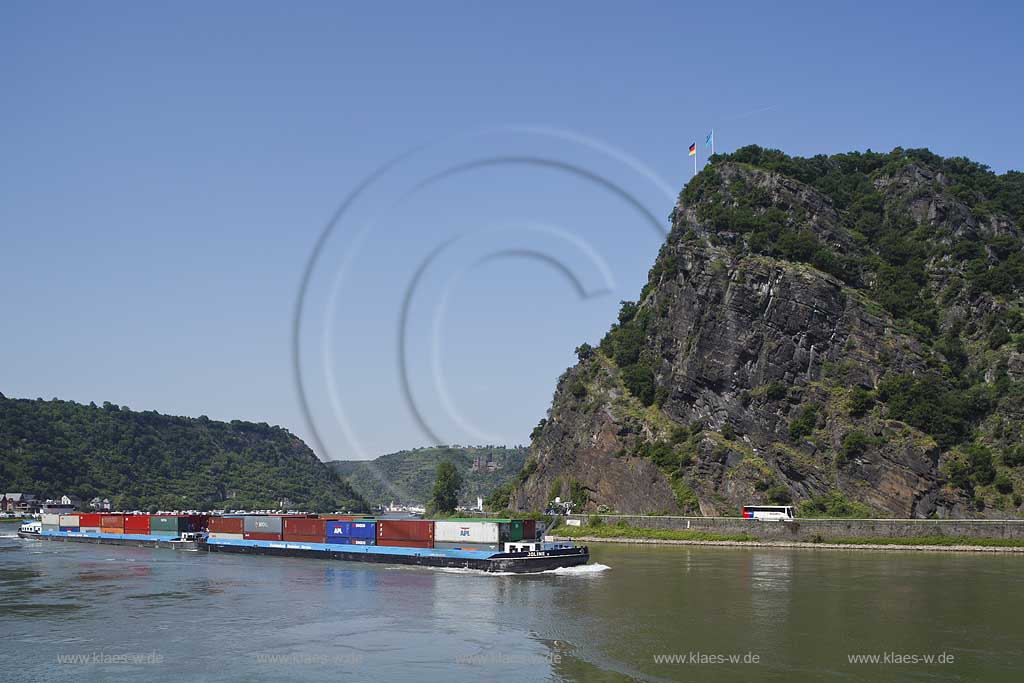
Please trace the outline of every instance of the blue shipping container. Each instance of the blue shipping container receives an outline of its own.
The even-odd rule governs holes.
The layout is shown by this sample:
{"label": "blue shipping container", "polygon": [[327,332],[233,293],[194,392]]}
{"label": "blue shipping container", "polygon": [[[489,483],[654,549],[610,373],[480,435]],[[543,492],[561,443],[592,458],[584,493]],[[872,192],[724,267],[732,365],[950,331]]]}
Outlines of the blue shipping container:
{"label": "blue shipping container", "polygon": [[354,521],[348,523],[350,526],[350,537],[354,539],[376,539],[376,522],[360,522]]}
{"label": "blue shipping container", "polygon": [[64,532],[79,532],[80,528],[81,527],[75,526],[76,527],[64,526],[59,527],[59,531]]}
{"label": "blue shipping container", "polygon": [[326,537],[329,539],[344,538],[376,539],[376,522],[336,521],[327,521],[326,526]]}
{"label": "blue shipping container", "polygon": [[345,545],[352,545],[369,546],[376,545],[376,538],[355,538],[344,536],[330,536],[326,538],[326,543],[330,544]]}

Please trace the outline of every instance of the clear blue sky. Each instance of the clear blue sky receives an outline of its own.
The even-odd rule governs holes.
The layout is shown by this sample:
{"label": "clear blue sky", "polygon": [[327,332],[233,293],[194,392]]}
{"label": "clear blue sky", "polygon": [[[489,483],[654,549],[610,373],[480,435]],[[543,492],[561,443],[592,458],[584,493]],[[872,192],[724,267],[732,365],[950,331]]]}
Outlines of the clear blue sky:
{"label": "clear blue sky", "polygon": [[[578,342],[600,340],[623,298],[636,298],[662,239],[644,211],[666,224],[673,196],[693,172],[685,147],[714,127],[720,152],[753,142],[801,155],[910,146],[974,158],[999,172],[1024,166],[1021,7],[1018,3],[748,3],[570,3],[524,3],[514,8],[448,2],[365,7],[355,3],[197,3],[163,7],[124,3],[10,3],[0,6],[0,174],[0,271],[3,277],[0,390],[9,396],[116,402],[134,409],[271,422],[309,438],[291,369],[291,321],[303,272],[321,230],[349,192],[382,164],[423,144],[434,145],[391,168],[343,219],[314,270],[300,345],[310,406],[328,458],[365,457],[429,442],[403,397],[398,340],[405,293],[411,288],[405,338],[410,394],[430,430],[443,442],[527,442]],[[514,162],[507,157],[546,159],[580,169],[623,189],[636,206],[595,179],[560,166]],[[412,191],[422,181],[461,164],[498,157],[507,161],[462,170]],[[558,129],[563,135],[517,130],[469,135],[503,125]],[[347,435],[332,404],[332,392],[349,426]]]}

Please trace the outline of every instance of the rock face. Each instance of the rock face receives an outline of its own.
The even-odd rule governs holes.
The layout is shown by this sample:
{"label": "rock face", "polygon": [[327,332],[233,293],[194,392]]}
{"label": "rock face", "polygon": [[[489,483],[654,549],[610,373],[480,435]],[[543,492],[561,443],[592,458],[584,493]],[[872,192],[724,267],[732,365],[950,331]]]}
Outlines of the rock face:
{"label": "rock face", "polygon": [[[579,348],[580,363],[560,377],[549,415],[534,432],[529,461],[512,499],[519,509],[543,509],[555,495],[573,499],[587,511],[736,515],[741,504],[807,502],[817,506],[839,505],[839,513],[904,517],[1002,515],[1020,510],[1021,473],[1009,454],[1020,419],[1006,432],[1016,383],[1024,372],[1020,354],[1009,348],[974,352],[992,331],[964,328],[964,319],[1001,316],[1008,302],[989,293],[950,291],[953,275],[966,267],[951,245],[965,236],[1018,234],[1004,214],[981,218],[947,192],[941,172],[921,165],[901,165],[897,172],[865,174],[862,203],[880,202],[879,221],[905,220],[908,229],[931,230],[934,237],[918,293],[905,293],[887,283],[903,274],[886,263],[857,226],[850,212],[817,188],[780,172],[722,160],[691,182],[672,214],[673,227],[638,304],[625,304],[619,321],[597,349]],[[932,377],[967,397],[972,371],[979,374],[978,392],[1002,382],[1002,394],[986,404],[989,411],[971,411],[970,397],[955,440],[894,395],[886,378],[901,378],[905,387]],[[950,374],[950,328],[965,359],[957,377]],[[993,466],[1001,486],[974,460],[986,457]],[[991,435],[998,420],[1003,437]]]}

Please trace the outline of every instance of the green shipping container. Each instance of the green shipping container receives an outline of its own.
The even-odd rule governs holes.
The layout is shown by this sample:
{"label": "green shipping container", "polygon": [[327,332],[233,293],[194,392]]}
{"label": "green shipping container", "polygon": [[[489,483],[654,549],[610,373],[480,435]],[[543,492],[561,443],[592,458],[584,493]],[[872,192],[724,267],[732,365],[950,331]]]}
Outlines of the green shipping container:
{"label": "green shipping container", "polygon": [[188,529],[188,517],[183,517],[150,515],[150,533],[156,536],[156,532],[170,532],[179,533]]}

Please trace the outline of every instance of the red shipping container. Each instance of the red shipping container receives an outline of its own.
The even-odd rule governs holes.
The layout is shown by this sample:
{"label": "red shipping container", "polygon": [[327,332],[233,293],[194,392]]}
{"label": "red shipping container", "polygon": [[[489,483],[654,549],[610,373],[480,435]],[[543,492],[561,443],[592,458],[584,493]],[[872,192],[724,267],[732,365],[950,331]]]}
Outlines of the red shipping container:
{"label": "red shipping container", "polygon": [[293,534],[288,534],[287,531],[284,535],[283,540],[288,542],[311,543],[319,543],[321,544],[325,543],[325,536],[317,536]]}
{"label": "red shipping container", "polygon": [[322,540],[326,535],[326,520],[311,518],[285,518],[283,521],[283,534],[286,539],[291,535],[320,537]]}
{"label": "red shipping container", "polygon": [[531,519],[523,520],[523,540],[527,541],[536,539],[537,532],[536,525],[536,520]]}
{"label": "red shipping container", "polygon": [[[378,539],[377,545],[397,547],[426,548],[433,548],[433,540],[414,540]],[[344,546],[337,546],[340,548],[344,548]]]}
{"label": "red shipping container", "polygon": [[100,513],[84,513],[78,515],[79,519],[79,525],[86,527],[100,527],[104,525],[101,523],[101,519],[104,515]]}
{"label": "red shipping container", "polygon": [[124,521],[124,516],[119,514],[114,515],[101,515],[101,520],[100,527],[117,528],[123,528]]}
{"label": "red shipping container", "polygon": [[359,518],[355,516],[349,516],[327,515],[323,515],[318,518],[326,521],[352,521]]}
{"label": "red shipping container", "polygon": [[378,541],[382,539],[413,541],[430,541],[432,546],[434,534],[434,522],[426,520],[378,520],[376,524],[376,533]]}
{"label": "red shipping container", "polygon": [[148,515],[127,515],[124,519],[124,530],[126,534],[150,534],[150,519]]}
{"label": "red shipping container", "polygon": [[234,533],[243,534],[243,530],[244,520],[239,517],[210,517],[207,527],[208,531],[212,533]]}
{"label": "red shipping container", "polygon": [[283,540],[279,534],[269,533],[246,532],[243,537],[246,540],[278,541]]}

